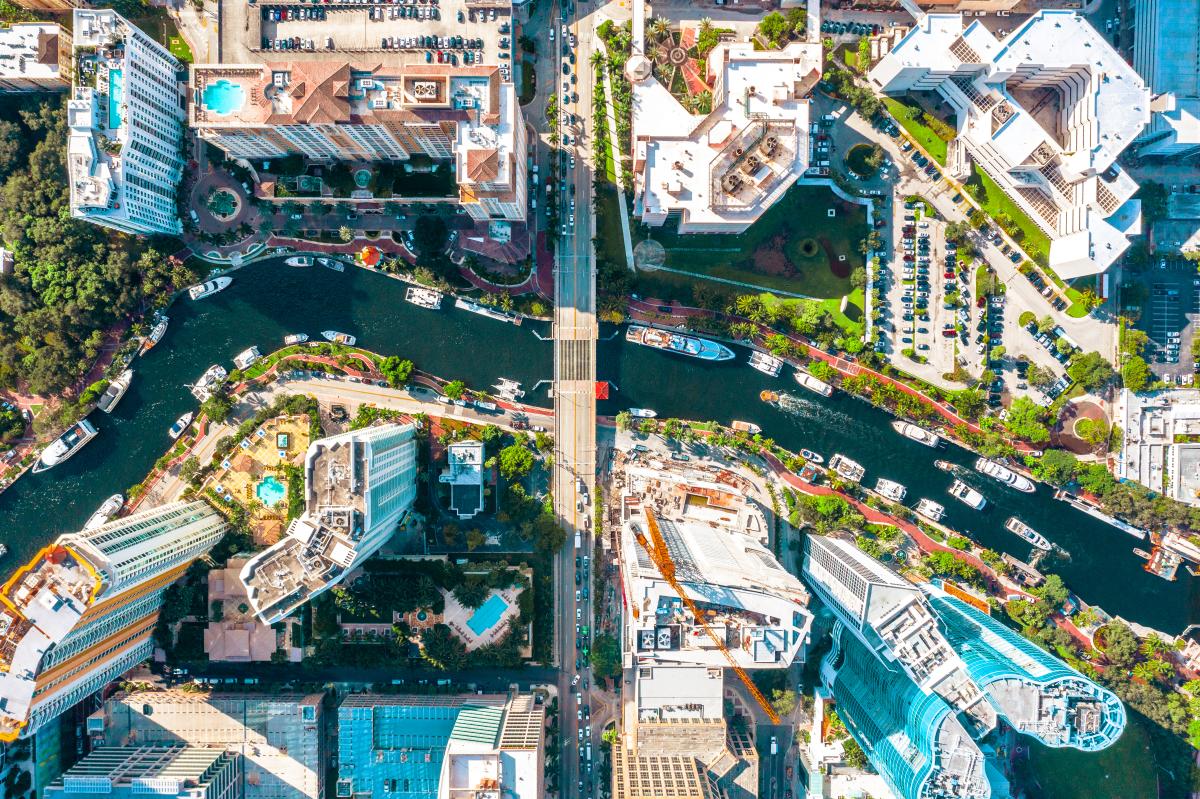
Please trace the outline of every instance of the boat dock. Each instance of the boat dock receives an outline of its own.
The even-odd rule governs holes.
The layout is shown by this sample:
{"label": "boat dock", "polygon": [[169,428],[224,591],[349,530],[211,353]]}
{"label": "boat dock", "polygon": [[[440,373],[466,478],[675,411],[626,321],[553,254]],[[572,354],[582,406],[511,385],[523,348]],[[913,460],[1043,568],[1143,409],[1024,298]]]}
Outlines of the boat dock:
{"label": "boat dock", "polygon": [[1143,530],[1105,513],[1091,503],[1067,492],[1059,489],[1055,494],[1055,498],[1065,502],[1075,508],[1141,540],[1145,540],[1147,536],[1147,531]]}

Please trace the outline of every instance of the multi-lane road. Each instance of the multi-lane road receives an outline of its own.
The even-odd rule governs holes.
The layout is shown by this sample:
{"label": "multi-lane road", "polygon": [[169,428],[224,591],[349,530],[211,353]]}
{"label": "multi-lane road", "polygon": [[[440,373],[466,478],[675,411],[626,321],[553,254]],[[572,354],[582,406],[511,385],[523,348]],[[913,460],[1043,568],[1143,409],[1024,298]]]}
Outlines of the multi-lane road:
{"label": "multi-lane road", "polygon": [[[569,91],[559,91],[560,130],[572,136],[569,147],[555,141],[550,157],[559,159],[559,229],[550,233],[556,235],[554,342],[554,397],[556,456],[553,486],[555,509],[567,533],[567,542],[556,561],[556,654],[560,668],[559,687],[562,752],[559,796],[594,796],[594,768],[587,756],[598,757],[599,730],[587,737],[591,717],[586,688],[593,684],[583,646],[589,646],[592,622],[591,601],[584,590],[590,585],[591,523],[594,513],[596,450],[595,360],[597,332],[595,276],[592,242],[591,171],[585,136],[579,134],[589,127],[593,77],[590,65],[590,31],[576,13],[559,15],[554,42],[544,42],[559,64],[555,80],[566,82],[578,100],[571,103]],[[576,126],[568,125],[567,113],[581,120]],[[574,55],[574,63],[563,53],[565,44]]]}

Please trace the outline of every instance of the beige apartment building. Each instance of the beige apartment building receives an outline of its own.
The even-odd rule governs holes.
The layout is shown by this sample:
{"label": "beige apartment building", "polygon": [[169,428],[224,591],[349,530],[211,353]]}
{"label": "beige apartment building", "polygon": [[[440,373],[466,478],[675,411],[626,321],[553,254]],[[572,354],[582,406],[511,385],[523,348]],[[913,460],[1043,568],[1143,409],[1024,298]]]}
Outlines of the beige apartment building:
{"label": "beige apartment building", "polygon": [[0,93],[20,92],[65,91],[70,88],[72,73],[72,40],[69,32],[57,23],[15,23],[7,27],[0,27]]}
{"label": "beige apartment building", "polygon": [[195,65],[191,74],[189,122],[199,135],[233,157],[268,160],[298,153],[316,161],[405,162],[422,155],[445,167],[452,164],[459,192],[457,200],[474,219],[524,221],[526,205],[526,134],[513,83],[503,81],[499,67],[431,64],[358,65],[342,61],[293,61],[256,64]]}

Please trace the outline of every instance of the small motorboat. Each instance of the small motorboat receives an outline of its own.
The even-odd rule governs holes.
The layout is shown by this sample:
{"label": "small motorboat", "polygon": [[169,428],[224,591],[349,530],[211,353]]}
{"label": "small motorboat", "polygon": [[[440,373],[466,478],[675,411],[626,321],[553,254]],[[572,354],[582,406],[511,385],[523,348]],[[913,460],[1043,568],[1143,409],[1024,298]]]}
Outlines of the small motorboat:
{"label": "small motorboat", "polygon": [[944,516],[945,508],[941,504],[926,498],[921,498],[914,509],[917,514],[931,521],[938,522]]}
{"label": "small motorboat", "polygon": [[316,259],[318,263],[323,266],[337,272],[344,272],[345,266],[339,259],[322,258],[324,257]]}
{"label": "small motorboat", "polygon": [[630,415],[635,417],[652,419],[657,417],[657,412],[651,409],[639,408],[629,408],[628,411]]}
{"label": "small motorboat", "polygon": [[755,435],[761,433],[761,428],[759,425],[749,422],[738,420],[733,420],[731,423],[731,429],[741,432],[746,432],[752,435]]}
{"label": "small motorboat", "polygon": [[834,472],[844,479],[856,482],[860,481],[865,473],[865,468],[860,464],[839,453],[833,455],[830,461],[829,466]]}
{"label": "small motorboat", "polygon": [[177,440],[186,430],[191,423],[194,417],[194,412],[187,412],[176,420],[170,429],[169,434],[172,440]]}
{"label": "small motorboat", "polygon": [[357,338],[349,334],[331,330],[322,331],[322,336],[327,340],[333,343],[349,346],[354,346]]}
{"label": "small motorboat", "polygon": [[116,493],[105,500],[86,522],[83,527],[83,531],[89,531],[97,529],[107,523],[120,511],[126,499],[122,493]]}
{"label": "small motorboat", "polygon": [[833,388],[827,383],[804,371],[797,370],[794,374],[795,379],[798,384],[807,389],[822,396],[829,397],[833,394]]}
{"label": "small motorboat", "polygon": [[816,464],[820,464],[824,462],[823,456],[811,450],[803,448],[798,452],[804,459],[810,463]]}
{"label": "small motorboat", "polygon": [[285,262],[288,266],[297,267],[310,267],[313,263],[313,258],[310,256],[293,256],[286,259]]}
{"label": "small motorboat", "polygon": [[303,343],[309,341],[309,335],[302,333],[294,334],[287,335],[284,339],[284,344],[289,346]]}
{"label": "small motorboat", "polygon": [[905,498],[907,491],[905,486],[897,482],[883,478],[877,480],[875,489],[877,493],[886,498],[895,502],[900,502]]}

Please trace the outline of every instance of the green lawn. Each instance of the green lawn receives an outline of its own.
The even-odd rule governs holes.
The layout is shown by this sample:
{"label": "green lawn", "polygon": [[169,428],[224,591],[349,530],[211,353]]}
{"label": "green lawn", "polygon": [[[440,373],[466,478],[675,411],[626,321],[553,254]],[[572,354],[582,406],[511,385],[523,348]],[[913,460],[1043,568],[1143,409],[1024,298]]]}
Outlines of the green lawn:
{"label": "green lawn", "polygon": [[620,209],[617,192],[614,184],[607,183],[597,186],[595,201],[597,228],[595,243],[599,258],[615,263],[625,265],[627,262],[620,222]]}
{"label": "green lawn", "polygon": [[[766,291],[777,290],[819,298],[839,298],[851,291],[849,273],[865,263],[857,247],[867,232],[865,207],[845,203],[824,186],[799,186],[794,187],[743,234],[679,234],[673,223],[644,231],[643,237],[659,241],[667,250],[666,266],[698,274],[751,283]],[[815,255],[806,255],[800,249],[807,239],[818,243]],[[845,261],[835,262],[844,276],[834,274],[827,251],[835,258],[845,255]],[[832,207],[837,215],[831,219],[826,213]]]}
{"label": "green lawn", "polygon": [[185,40],[180,36],[168,36],[168,48],[172,55],[184,63],[192,63],[194,59],[190,48]]}
{"label": "green lawn", "polygon": [[890,97],[884,96],[883,100],[889,112],[913,139],[940,164],[945,166],[947,157],[947,142],[940,137],[920,119],[922,111],[918,105]]}
{"label": "green lawn", "polygon": [[[860,336],[864,333],[863,310],[865,299],[863,289],[855,289],[850,292],[846,313],[840,311],[841,297],[824,299],[819,301],[821,306],[830,313],[834,321],[845,333],[856,336]],[[812,301],[794,298],[781,298],[765,292],[761,297],[768,308],[778,305],[791,305],[795,306]]]}
{"label": "green lawn", "polygon": [[1023,238],[1019,243],[1035,262],[1044,267],[1048,262],[1050,243],[1049,238],[1035,222],[984,172],[972,163],[972,175],[967,184],[982,186],[982,193],[978,201],[986,213],[994,219],[1001,214],[1006,215],[1023,234]]}

